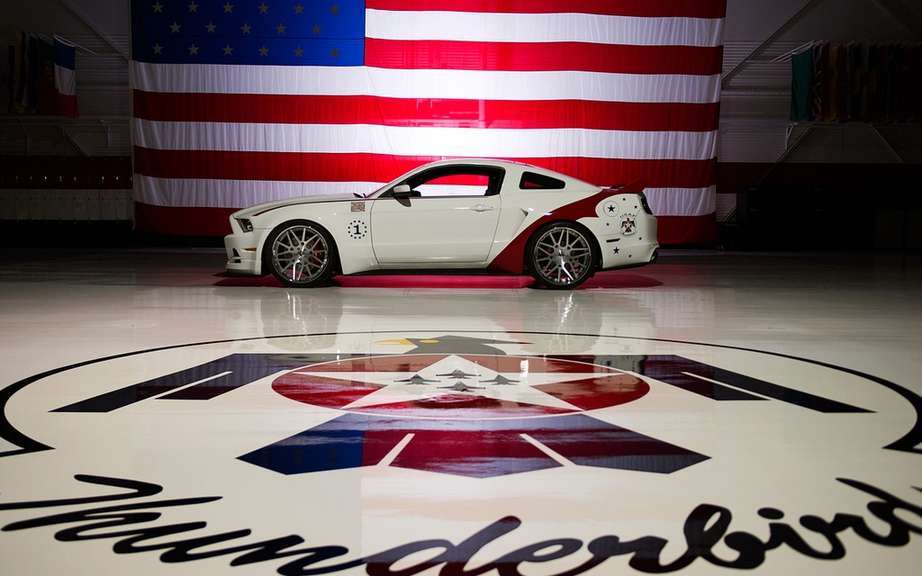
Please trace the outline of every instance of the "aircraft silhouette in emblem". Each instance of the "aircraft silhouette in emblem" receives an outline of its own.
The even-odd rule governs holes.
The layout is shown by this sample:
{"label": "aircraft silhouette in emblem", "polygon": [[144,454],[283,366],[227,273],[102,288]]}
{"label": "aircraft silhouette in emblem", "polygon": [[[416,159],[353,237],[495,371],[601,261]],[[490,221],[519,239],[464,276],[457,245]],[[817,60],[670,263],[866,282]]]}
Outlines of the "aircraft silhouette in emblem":
{"label": "aircraft silhouette in emblem", "polygon": [[484,389],[483,387],[469,386],[465,383],[461,381],[457,381],[454,385],[450,386],[439,387],[439,389],[445,389],[452,390],[458,392],[467,392],[478,389]]}
{"label": "aircraft silhouette in emblem", "polygon": [[437,383],[439,380],[430,380],[425,378],[418,374],[415,374],[411,377],[406,379],[396,380],[394,382],[401,383],[407,383],[410,385],[423,385],[431,383]]}
{"label": "aircraft silhouette in emblem", "polygon": [[516,380],[512,380],[505,377],[501,375],[497,374],[497,375],[494,379],[479,381],[482,383],[490,383],[496,385],[511,385],[520,381]]}
{"label": "aircraft silhouette in emblem", "polygon": [[457,378],[461,379],[479,376],[478,374],[469,374],[459,369],[457,369],[450,373],[439,374],[435,375],[439,377],[444,377]]}

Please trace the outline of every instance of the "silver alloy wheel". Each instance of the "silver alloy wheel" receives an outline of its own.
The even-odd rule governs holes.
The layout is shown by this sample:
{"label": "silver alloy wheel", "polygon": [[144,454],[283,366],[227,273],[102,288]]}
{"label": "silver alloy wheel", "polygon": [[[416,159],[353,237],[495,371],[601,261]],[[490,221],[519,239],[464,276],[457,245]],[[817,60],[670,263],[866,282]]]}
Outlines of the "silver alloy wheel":
{"label": "silver alloy wheel", "polygon": [[286,228],[276,236],[271,249],[272,265],[277,274],[293,284],[308,284],[320,278],[328,267],[330,252],[328,243],[323,233],[310,225],[298,224]]}
{"label": "silver alloy wheel", "polygon": [[580,231],[568,226],[558,226],[546,230],[535,242],[533,255],[535,270],[544,281],[555,286],[564,286],[573,285],[583,280],[588,274],[592,265],[592,249],[587,238]]}

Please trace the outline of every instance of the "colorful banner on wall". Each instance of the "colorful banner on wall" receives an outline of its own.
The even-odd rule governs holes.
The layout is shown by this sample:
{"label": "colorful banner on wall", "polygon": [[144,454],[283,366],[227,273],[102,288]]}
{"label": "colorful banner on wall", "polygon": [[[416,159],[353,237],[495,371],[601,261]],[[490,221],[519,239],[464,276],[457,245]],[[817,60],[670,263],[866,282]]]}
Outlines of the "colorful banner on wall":
{"label": "colorful banner on wall", "polygon": [[458,157],[506,158],[541,165],[603,186],[641,179],[660,224],[661,243],[708,243],[715,236],[715,179],[724,0],[341,0],[276,2],[229,0],[225,3],[147,0],[132,3],[132,60],[134,171],[137,224],[141,230],[192,235],[225,234],[229,212],[256,203],[298,196],[371,191],[405,171],[431,160]]}
{"label": "colorful banner on wall", "polygon": [[11,77],[9,91],[8,112],[16,114],[51,115],[77,117],[76,84],[76,46],[56,36],[52,39],[42,34],[27,32],[19,32],[15,44],[8,48],[8,58]]}
{"label": "colorful banner on wall", "polygon": [[898,43],[824,42],[813,44],[810,48],[792,56],[791,120],[795,122],[858,122],[881,123],[916,123],[922,118],[922,43]]}
{"label": "colorful banner on wall", "polygon": [[65,116],[78,117],[76,90],[76,46],[64,39],[56,36],[54,40],[54,82],[57,113]]}

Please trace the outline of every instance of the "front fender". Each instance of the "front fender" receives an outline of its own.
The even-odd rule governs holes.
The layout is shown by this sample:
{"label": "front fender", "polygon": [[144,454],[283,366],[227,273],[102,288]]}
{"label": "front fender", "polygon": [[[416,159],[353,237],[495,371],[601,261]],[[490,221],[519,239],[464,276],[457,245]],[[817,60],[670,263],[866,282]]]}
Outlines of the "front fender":
{"label": "front fender", "polygon": [[330,235],[335,243],[343,273],[348,274],[377,268],[371,243],[370,201],[350,201],[322,202],[284,206],[270,210],[253,218],[254,227],[260,232],[260,240],[257,249],[261,256],[264,252],[266,244],[273,231],[288,222],[297,221],[309,221],[323,227]]}

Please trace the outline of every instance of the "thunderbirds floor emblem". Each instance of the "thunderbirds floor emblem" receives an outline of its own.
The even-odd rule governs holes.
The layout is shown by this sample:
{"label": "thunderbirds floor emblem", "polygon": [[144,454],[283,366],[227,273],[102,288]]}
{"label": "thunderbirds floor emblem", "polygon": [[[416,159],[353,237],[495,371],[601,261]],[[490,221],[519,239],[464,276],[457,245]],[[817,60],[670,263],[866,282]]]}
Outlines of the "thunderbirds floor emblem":
{"label": "thunderbirds floor emblem", "polygon": [[[847,546],[903,547],[922,531],[922,507],[916,505],[922,425],[917,418],[922,402],[914,393],[881,378],[810,360],[732,347],[641,338],[529,333],[494,338],[488,333],[433,334],[385,340],[381,333],[267,337],[169,347],[93,360],[30,377],[0,389],[0,435],[15,448],[3,453],[4,482],[0,516],[0,545],[22,550],[9,533],[40,534],[39,528],[54,526],[56,540],[111,539],[115,554],[158,553],[165,572],[172,563],[194,562],[198,568],[219,571],[246,564],[273,563],[279,574],[324,574],[361,570],[372,576],[495,574],[502,576],[607,573],[620,568],[649,573],[678,572],[696,563],[749,570],[769,561],[768,552],[785,547],[784,572],[810,572],[807,558],[842,560]],[[94,487],[78,492],[71,484],[48,496],[48,480],[57,473]],[[150,500],[165,487],[201,491],[222,495]],[[251,536],[247,513],[262,530],[275,525],[286,536]],[[15,553],[15,573],[29,573],[27,552]],[[232,528],[221,532],[205,521],[188,521],[191,513]],[[742,509],[737,517],[716,502],[733,502]],[[39,469],[47,482],[21,482]],[[157,483],[135,479],[145,471],[161,479]],[[842,561],[836,573],[847,573],[852,565]],[[198,562],[220,556],[228,562]],[[119,382],[126,374],[146,376]]]}
{"label": "thunderbirds floor emblem", "polygon": [[[407,354],[396,356],[367,357],[305,365],[274,380],[272,387],[276,392],[298,402],[346,411],[342,416],[241,457],[245,461],[285,474],[379,465],[383,460],[393,466],[474,477],[489,477],[559,467],[564,460],[578,465],[668,473],[705,460],[705,456],[588,416],[584,412],[631,402],[649,393],[649,386],[640,378],[613,368],[569,360],[537,357],[466,354]],[[476,386],[470,381],[481,376],[485,382]]]}

